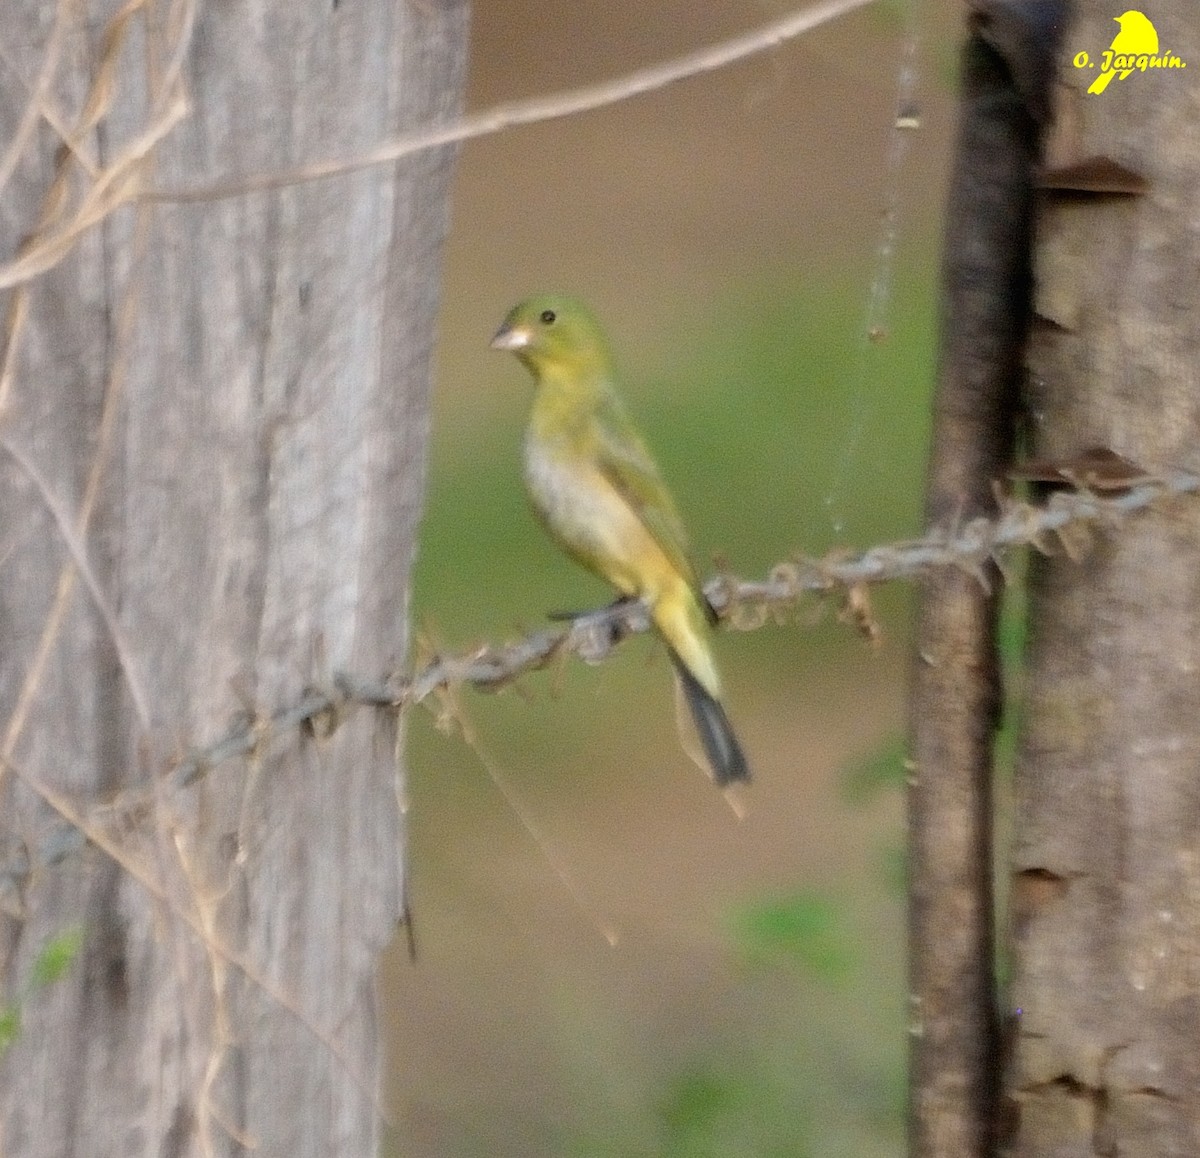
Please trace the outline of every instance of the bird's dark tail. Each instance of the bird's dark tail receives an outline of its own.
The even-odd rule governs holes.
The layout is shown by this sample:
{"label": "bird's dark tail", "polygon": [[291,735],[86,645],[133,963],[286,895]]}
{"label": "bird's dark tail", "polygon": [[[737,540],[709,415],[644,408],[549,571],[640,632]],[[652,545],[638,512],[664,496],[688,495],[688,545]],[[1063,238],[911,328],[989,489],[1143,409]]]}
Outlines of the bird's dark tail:
{"label": "bird's dark tail", "polygon": [[668,649],[679,677],[685,697],[716,783],[721,788],[735,781],[747,781],[750,776],[748,764],[723,707],[699,682],[673,650]]}

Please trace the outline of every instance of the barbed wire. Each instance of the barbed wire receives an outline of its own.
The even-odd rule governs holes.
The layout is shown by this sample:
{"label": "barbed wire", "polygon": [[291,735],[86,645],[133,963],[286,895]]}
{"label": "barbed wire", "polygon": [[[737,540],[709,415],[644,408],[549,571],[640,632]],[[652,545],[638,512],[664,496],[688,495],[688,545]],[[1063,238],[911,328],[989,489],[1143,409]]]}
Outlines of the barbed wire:
{"label": "barbed wire", "polygon": [[[933,529],[920,539],[876,546],[856,555],[837,550],[821,558],[799,557],[779,563],[760,581],[719,573],[704,584],[704,593],[723,623],[734,630],[753,631],[770,622],[785,622],[805,598],[843,594],[853,622],[869,635],[875,632],[865,589],[884,582],[917,579],[945,568],[967,572],[989,587],[1005,570],[1005,556],[1023,547],[1082,558],[1090,528],[1112,526],[1169,498],[1200,492],[1200,476],[1182,471],[1144,478],[1117,493],[1099,493],[1086,489],[1058,490],[1036,505],[997,492],[998,516],[974,518],[949,527]],[[262,754],[272,741],[302,729],[319,736],[329,736],[352,709],[363,708],[399,712],[462,687],[495,692],[560,657],[574,655],[591,664],[603,662],[626,638],[649,631],[652,625],[644,603],[626,600],[572,616],[561,626],[540,629],[503,644],[485,644],[457,654],[431,656],[415,670],[374,678],[347,672],[334,672],[327,686],[308,688],[295,702],[266,713],[243,712],[232,721],[222,738],[184,753],[150,791],[100,806],[110,819],[130,824],[167,790],[186,790],[220,765],[234,758]],[[92,839],[82,827],[59,821],[43,831],[38,850],[10,850],[0,870],[0,908],[10,908],[24,878],[81,850]]]}
{"label": "barbed wire", "polygon": [[[1078,531],[1097,524],[1111,525],[1167,497],[1200,492],[1200,477],[1183,471],[1139,482],[1116,495],[1103,495],[1084,489],[1053,492],[1043,505],[999,495],[1000,513],[995,519],[979,517],[946,529],[934,529],[918,540],[876,546],[856,556],[837,551],[820,559],[802,557],[780,563],[761,581],[720,574],[705,582],[704,592],[717,615],[734,630],[751,631],[789,614],[806,596],[827,596],[840,590],[848,596],[868,585],[919,577],[945,567],[966,571],[986,585],[993,581],[987,570],[994,563],[1003,571],[1003,555],[1026,545],[1049,555],[1058,545],[1074,556],[1079,552]],[[264,717],[244,713],[219,740],[187,753],[170,772],[174,788],[186,788],[224,761],[256,751],[265,741],[328,716],[333,727],[339,715],[356,706],[398,710],[422,703],[437,692],[463,686],[494,692],[561,656],[575,654],[588,663],[601,663],[624,639],[652,628],[645,604],[627,600],[575,615],[563,626],[537,630],[509,643],[483,645],[459,654],[433,656],[414,672],[373,679],[343,672],[334,673],[329,687],[309,689],[296,701]]]}
{"label": "barbed wire", "polygon": [[[53,803],[58,816],[43,829],[36,850],[21,842],[3,849],[0,864],[0,911],[21,914],[26,881],[94,844],[112,854],[108,832],[134,824],[173,791],[184,791],[220,765],[236,757],[261,757],[273,740],[299,732],[328,737],[348,713],[360,707],[397,713],[464,686],[495,692],[562,656],[575,655],[589,663],[601,663],[628,637],[648,631],[652,626],[644,603],[626,600],[569,617],[562,625],[533,631],[512,642],[484,645],[456,654],[431,656],[410,673],[399,672],[377,679],[344,672],[334,673],[328,687],[309,688],[296,701],[268,713],[243,712],[219,739],[184,754],[150,788],[83,811],[66,801]],[[734,630],[754,631],[769,622],[787,622],[804,599],[842,594],[850,613],[846,617],[869,635],[875,632],[866,591],[871,585],[898,580],[916,580],[945,568],[966,572],[988,587],[1005,574],[1006,555],[1023,548],[1082,559],[1091,529],[1112,527],[1173,497],[1200,493],[1200,476],[1183,471],[1143,477],[1118,493],[1098,493],[1084,488],[1054,491],[1043,504],[1026,503],[997,491],[998,516],[975,518],[929,532],[920,539],[876,546],[856,555],[837,551],[818,559],[799,557],[779,563],[760,581],[720,573],[706,582],[703,591],[722,621]],[[21,774],[33,791],[43,793],[42,785]]]}

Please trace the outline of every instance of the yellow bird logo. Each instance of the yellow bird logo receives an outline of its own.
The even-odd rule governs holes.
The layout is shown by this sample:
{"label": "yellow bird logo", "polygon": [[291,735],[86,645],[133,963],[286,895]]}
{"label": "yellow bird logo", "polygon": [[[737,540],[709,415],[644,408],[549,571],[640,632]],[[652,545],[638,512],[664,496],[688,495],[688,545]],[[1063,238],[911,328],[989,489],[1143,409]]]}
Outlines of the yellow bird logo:
{"label": "yellow bird logo", "polygon": [[1089,93],[1096,94],[1103,93],[1115,76],[1124,81],[1136,67],[1133,58],[1157,56],[1159,49],[1159,38],[1154,25],[1141,11],[1129,10],[1113,19],[1121,26],[1108,51],[1104,53],[1101,72],[1087,89]]}

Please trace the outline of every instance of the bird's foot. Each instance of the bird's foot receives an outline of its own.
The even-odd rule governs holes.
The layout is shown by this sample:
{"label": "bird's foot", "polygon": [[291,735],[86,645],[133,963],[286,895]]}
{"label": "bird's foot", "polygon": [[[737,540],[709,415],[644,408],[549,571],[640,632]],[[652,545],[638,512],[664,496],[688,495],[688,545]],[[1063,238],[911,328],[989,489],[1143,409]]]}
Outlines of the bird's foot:
{"label": "bird's foot", "polygon": [[594,620],[608,619],[613,612],[638,602],[638,596],[621,596],[610,604],[600,609],[591,609],[583,611],[556,611],[547,613],[547,618],[555,622],[567,622],[574,623]]}

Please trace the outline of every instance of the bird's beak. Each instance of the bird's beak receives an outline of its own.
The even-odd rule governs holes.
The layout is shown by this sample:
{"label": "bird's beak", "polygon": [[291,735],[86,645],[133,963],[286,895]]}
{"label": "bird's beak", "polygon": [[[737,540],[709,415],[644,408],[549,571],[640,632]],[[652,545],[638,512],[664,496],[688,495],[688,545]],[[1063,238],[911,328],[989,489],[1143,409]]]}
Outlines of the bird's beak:
{"label": "bird's beak", "polygon": [[498,350],[507,350],[516,351],[531,345],[532,335],[529,329],[523,326],[511,326],[504,324],[490,342],[490,348]]}

